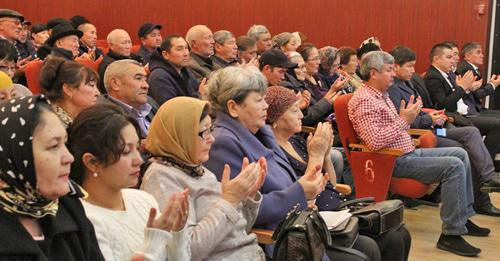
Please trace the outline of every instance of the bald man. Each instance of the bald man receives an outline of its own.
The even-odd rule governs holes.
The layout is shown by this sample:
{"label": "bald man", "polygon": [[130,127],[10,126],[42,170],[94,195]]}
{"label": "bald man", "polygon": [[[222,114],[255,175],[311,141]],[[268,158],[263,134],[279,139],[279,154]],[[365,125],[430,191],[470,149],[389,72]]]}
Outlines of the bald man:
{"label": "bald man", "polygon": [[130,36],[125,30],[121,29],[115,29],[108,34],[107,39],[109,49],[108,53],[104,56],[103,61],[99,65],[98,70],[101,81],[101,83],[99,86],[99,90],[103,93],[107,93],[106,88],[104,88],[104,74],[108,65],[117,60],[132,59],[142,63],[142,58],[139,56],[131,53],[132,42]]}
{"label": "bald man", "polygon": [[191,50],[190,53],[190,59],[188,67],[199,80],[203,78],[208,78],[209,74],[214,70],[214,65],[211,57],[214,53],[214,45],[215,43],[212,32],[207,26],[203,25],[195,25],[189,29],[186,35],[186,40]]}
{"label": "bald man", "polygon": [[93,24],[89,23],[85,23],[80,25],[76,28],[81,31],[84,35],[80,38],[79,55],[80,57],[83,56],[88,58],[94,61],[98,59],[104,54],[101,49],[97,48],[96,44],[97,38],[97,29]]}

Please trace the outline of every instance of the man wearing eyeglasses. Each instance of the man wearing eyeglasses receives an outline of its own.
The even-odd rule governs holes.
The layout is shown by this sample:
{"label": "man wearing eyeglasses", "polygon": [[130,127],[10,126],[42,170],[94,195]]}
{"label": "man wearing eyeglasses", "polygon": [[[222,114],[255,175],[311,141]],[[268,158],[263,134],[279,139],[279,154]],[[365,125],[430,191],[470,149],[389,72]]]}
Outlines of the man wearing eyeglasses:
{"label": "man wearing eyeglasses", "polygon": [[5,39],[14,44],[16,40],[18,40],[20,33],[22,29],[22,22],[24,21],[24,17],[18,12],[13,10],[7,9],[0,9],[0,38]]}

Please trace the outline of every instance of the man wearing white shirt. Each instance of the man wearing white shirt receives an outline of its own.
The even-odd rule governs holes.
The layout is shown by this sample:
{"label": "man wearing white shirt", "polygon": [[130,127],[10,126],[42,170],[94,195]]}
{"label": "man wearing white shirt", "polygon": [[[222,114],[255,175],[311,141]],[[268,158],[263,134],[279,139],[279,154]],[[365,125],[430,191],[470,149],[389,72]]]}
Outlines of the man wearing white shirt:
{"label": "man wearing white shirt", "polygon": [[[481,134],[486,136],[484,142],[493,160],[495,156],[500,150],[500,117],[484,113],[480,103],[477,102],[481,87],[477,85],[473,71],[468,71],[463,74],[456,77],[450,77],[449,73],[453,64],[453,55],[451,46],[444,44],[437,44],[432,48],[430,56],[431,64],[425,76],[425,83],[431,97],[433,103],[436,109],[445,109],[448,114],[453,118],[455,125],[460,126],[474,125],[480,130]],[[496,77],[492,80],[500,83],[500,79]]]}

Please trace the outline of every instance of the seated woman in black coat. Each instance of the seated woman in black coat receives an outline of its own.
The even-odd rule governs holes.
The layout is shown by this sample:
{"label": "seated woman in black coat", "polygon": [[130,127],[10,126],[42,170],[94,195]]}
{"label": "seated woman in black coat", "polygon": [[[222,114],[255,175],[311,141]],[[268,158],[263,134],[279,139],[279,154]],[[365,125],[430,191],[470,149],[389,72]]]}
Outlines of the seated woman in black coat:
{"label": "seated woman in black coat", "polygon": [[65,145],[67,134],[60,120],[51,110],[46,99],[42,96],[14,98],[0,103],[0,156],[0,234],[0,260],[104,260],[99,249],[92,225],[86,217],[79,198],[85,195],[69,178],[70,168],[73,158]]}

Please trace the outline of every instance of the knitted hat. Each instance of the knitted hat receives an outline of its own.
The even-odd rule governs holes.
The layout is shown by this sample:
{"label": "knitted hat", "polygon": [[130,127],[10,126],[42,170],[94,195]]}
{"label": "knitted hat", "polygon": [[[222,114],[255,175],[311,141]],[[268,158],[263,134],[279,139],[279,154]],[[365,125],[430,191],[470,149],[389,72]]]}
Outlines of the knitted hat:
{"label": "knitted hat", "polygon": [[12,88],[13,87],[13,83],[10,77],[5,73],[1,71],[0,72],[0,91],[2,91],[6,89]]}
{"label": "knitted hat", "polygon": [[265,100],[269,106],[267,112],[267,123],[271,124],[277,121],[293,104],[299,100],[299,99],[293,90],[280,86],[272,86],[267,89]]}

